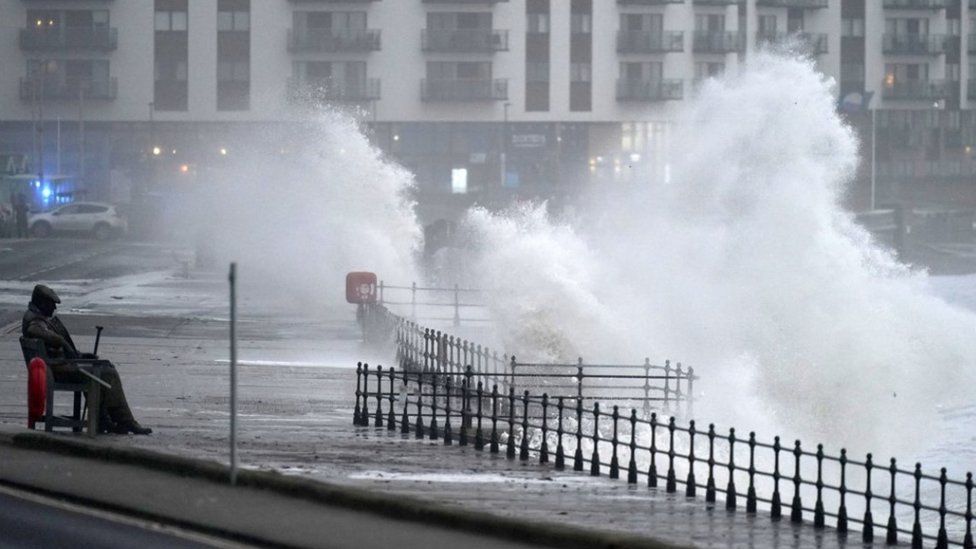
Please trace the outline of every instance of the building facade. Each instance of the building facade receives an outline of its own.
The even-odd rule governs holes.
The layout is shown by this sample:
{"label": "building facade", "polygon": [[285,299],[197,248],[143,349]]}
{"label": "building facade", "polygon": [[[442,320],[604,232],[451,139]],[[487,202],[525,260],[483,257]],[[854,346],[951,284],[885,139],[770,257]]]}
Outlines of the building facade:
{"label": "building facade", "polygon": [[[836,79],[839,102],[861,99],[858,112],[848,115],[874,153],[877,203],[976,205],[976,165],[971,158],[976,139],[976,73],[976,0],[36,0],[0,0],[0,167],[43,182],[44,200],[63,201],[82,196],[123,201],[172,186],[231,155],[226,135],[249,125],[301,121],[301,106],[313,101],[347,106],[361,118],[377,145],[417,174],[421,199],[435,218],[475,200],[485,203],[520,196],[566,197],[592,182],[660,178],[667,170],[666,146],[676,106],[692,97],[703,78],[736,71],[743,60],[765,44],[789,40],[802,45],[824,73]],[[869,206],[870,159],[850,200],[856,209]]]}

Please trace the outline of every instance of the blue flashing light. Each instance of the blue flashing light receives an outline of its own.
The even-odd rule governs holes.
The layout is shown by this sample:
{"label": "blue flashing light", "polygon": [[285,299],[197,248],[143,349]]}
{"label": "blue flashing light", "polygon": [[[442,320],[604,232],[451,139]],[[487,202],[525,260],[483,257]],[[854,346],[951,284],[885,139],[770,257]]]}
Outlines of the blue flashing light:
{"label": "blue flashing light", "polygon": [[50,187],[45,186],[41,191],[41,195],[43,199],[47,200],[51,197],[52,191]]}
{"label": "blue flashing light", "polygon": [[40,180],[36,180],[33,182],[35,188],[40,188],[41,184],[41,182]]}

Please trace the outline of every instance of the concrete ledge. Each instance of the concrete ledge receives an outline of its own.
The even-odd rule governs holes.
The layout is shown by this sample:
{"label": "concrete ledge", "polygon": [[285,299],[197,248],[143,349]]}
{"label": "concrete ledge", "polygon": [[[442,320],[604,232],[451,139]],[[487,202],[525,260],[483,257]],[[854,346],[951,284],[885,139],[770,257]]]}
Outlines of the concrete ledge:
{"label": "concrete ledge", "polygon": [[[392,518],[423,523],[526,543],[566,548],[649,549],[678,547],[652,538],[586,529],[558,524],[522,520],[442,505],[423,500],[391,495],[266,471],[238,470],[237,485],[271,491],[280,495],[376,514]],[[37,432],[14,432],[0,430],[0,442],[24,449],[38,450],[140,467],[227,484],[229,477],[229,467],[220,463],[189,458],[136,448],[102,444],[96,440]]]}

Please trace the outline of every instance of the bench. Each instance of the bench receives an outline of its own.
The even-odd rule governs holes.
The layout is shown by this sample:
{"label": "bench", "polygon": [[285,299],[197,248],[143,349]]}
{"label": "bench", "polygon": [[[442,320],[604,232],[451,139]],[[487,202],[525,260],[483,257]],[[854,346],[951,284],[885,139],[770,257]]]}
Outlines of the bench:
{"label": "bench", "polygon": [[[49,358],[43,340],[21,337],[20,342],[26,366],[34,358],[42,358],[45,362],[47,392],[46,396],[45,413],[42,420],[45,424],[45,431],[51,432],[56,427],[69,427],[74,432],[79,432],[86,427],[89,436],[95,436],[98,432],[100,397],[99,385],[108,388],[112,387],[100,379],[100,364],[105,361],[94,359],[67,359],[69,363],[78,366],[79,372],[88,378],[83,382],[58,382],[54,380],[52,371],[48,365]],[[69,416],[56,415],[54,399],[56,392],[73,392],[73,413]],[[87,404],[85,412],[82,411],[81,399],[83,393]]]}

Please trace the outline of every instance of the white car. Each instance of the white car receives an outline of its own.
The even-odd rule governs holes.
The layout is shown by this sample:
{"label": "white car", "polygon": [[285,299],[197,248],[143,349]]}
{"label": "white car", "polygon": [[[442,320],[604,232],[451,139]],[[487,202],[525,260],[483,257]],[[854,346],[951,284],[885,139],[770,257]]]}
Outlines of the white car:
{"label": "white car", "polygon": [[75,202],[60,207],[49,212],[30,214],[28,220],[30,232],[33,236],[43,238],[55,233],[83,233],[91,235],[100,240],[105,240],[115,235],[124,233],[128,227],[124,218],[120,216],[115,206],[106,203],[84,202]]}

